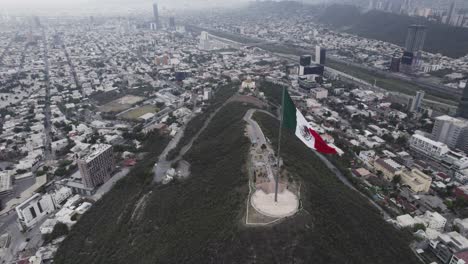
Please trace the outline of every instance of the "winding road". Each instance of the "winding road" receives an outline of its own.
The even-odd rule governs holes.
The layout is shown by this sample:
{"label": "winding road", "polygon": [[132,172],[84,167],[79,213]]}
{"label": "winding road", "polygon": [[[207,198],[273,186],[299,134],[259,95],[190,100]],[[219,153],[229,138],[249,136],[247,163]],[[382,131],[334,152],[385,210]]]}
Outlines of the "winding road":
{"label": "winding road", "polygon": [[[175,159],[168,161],[167,159],[167,155],[170,151],[176,147],[182,137],[183,137],[187,122],[177,133],[171,141],[166,147],[159,157],[157,165],[153,168],[154,176],[153,182],[158,183],[162,182],[167,172],[171,167],[172,163],[179,161],[189,151],[192,146],[194,142],[206,128],[216,114],[227,104],[231,101],[232,97],[227,100],[211,114],[205,121],[202,127],[192,138],[186,145],[182,147],[178,155]],[[192,116],[189,120],[193,119],[193,114]]]}

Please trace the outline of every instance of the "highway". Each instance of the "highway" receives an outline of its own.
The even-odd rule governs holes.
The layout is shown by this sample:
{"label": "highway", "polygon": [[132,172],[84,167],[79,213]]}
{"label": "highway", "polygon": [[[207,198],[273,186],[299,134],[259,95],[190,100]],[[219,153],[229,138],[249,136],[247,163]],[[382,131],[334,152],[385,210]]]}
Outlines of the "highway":
{"label": "highway", "polygon": [[43,52],[44,57],[45,73],[45,82],[46,88],[45,103],[44,116],[45,114],[44,127],[44,131],[45,135],[44,142],[44,157],[46,164],[50,161],[53,160],[53,156],[51,144],[51,123],[50,94],[50,74],[49,69],[48,50],[48,46],[47,37],[44,29],[42,29],[42,35],[44,51]]}
{"label": "highway", "polygon": [[[423,89],[452,96],[461,96],[461,91],[441,84],[438,84],[416,77],[407,76],[402,74],[397,74],[388,72],[362,65],[342,60],[335,57],[329,56],[328,59],[335,62],[348,65],[351,67],[357,67],[375,74],[378,74],[386,78],[399,80],[408,82],[415,85],[419,86]],[[288,45],[279,41],[263,40],[246,36],[239,35],[240,37],[252,39],[253,43],[242,43],[229,39],[215,35],[217,30],[208,29],[210,36],[218,41],[223,41],[234,48],[239,48],[245,46],[254,46],[265,50],[261,45],[268,44]],[[352,76],[343,72],[327,67],[326,66],[326,71],[330,72],[364,85],[374,86],[373,85],[361,79]],[[273,54],[287,59],[297,64],[299,56],[288,54],[284,54],[272,52]],[[441,102],[440,105],[454,107],[453,105],[449,105]],[[376,87],[388,92],[393,93],[380,87]],[[430,101],[433,103],[439,103],[439,102]],[[304,52],[308,52],[305,49]]]}

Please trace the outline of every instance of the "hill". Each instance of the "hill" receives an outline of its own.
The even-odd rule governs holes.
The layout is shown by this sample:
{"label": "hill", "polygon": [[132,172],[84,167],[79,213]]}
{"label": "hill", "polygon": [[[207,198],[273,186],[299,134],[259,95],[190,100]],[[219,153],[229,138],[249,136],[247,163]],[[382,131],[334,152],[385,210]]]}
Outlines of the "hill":
{"label": "hill", "polygon": [[466,28],[448,26],[444,24],[435,23],[419,17],[411,17],[404,15],[393,14],[375,10],[362,13],[356,6],[348,5],[331,5],[324,10],[317,18],[320,23],[327,24],[333,28],[364,37],[380,40],[403,46],[406,38],[407,27],[412,24],[422,24],[427,25],[428,29],[424,50],[433,53],[440,53],[446,56],[455,58],[462,57],[468,54],[468,29]]}
{"label": "hill", "polygon": [[[187,179],[171,183],[165,186],[148,186],[141,188],[147,192],[133,192],[132,182],[120,183],[116,192],[106,197],[83,216],[59,249],[54,263],[76,264],[81,263],[95,264],[146,263],[390,263],[418,263],[408,247],[408,241],[403,233],[398,232],[380,218],[377,212],[358,194],[348,189],[331,174],[328,169],[290,134],[284,137],[286,168],[304,181],[305,197],[302,202],[306,210],[274,226],[253,228],[243,226],[248,181],[245,166],[249,141],[244,135],[245,124],[242,117],[251,106],[238,103],[230,103],[219,111],[184,158],[191,163],[192,175]],[[277,121],[266,115],[256,115],[256,119],[260,122],[269,138],[273,138],[278,125]],[[124,194],[127,189],[134,195]]]}

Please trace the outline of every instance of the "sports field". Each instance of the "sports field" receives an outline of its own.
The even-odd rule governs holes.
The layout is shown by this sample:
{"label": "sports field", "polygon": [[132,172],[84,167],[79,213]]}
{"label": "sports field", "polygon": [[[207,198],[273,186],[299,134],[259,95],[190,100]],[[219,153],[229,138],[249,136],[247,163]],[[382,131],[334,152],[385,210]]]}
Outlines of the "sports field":
{"label": "sports field", "polygon": [[159,110],[156,106],[152,105],[146,105],[136,108],[124,113],[118,117],[125,119],[130,119],[135,120],[139,118],[141,116],[147,113],[155,113],[159,111]]}
{"label": "sports field", "polygon": [[131,95],[127,95],[112,101],[99,107],[100,112],[120,112],[130,108],[133,105],[144,100],[144,98],[142,97]]}

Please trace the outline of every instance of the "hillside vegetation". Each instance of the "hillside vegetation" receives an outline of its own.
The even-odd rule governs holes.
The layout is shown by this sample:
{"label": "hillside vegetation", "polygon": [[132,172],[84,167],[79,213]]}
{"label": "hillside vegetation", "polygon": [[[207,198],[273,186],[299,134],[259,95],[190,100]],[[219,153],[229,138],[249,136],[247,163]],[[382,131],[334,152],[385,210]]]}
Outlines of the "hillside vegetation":
{"label": "hillside vegetation", "polygon": [[[248,181],[244,166],[250,144],[244,134],[245,124],[242,117],[251,106],[239,103],[230,103],[219,111],[184,158],[191,163],[192,176],[184,180],[173,182],[165,186],[155,186],[145,185],[145,179],[135,185],[133,177],[145,176],[145,170],[139,171],[120,184],[84,215],[61,246],[55,259],[55,263],[79,264],[164,263],[390,263],[418,263],[407,246],[408,240],[381,219],[377,212],[358,194],[349,190],[330,173],[327,168],[290,134],[286,134],[284,141],[284,156],[287,169],[303,179],[305,185],[302,202],[306,210],[274,226],[252,228],[243,225]],[[278,125],[277,121],[266,115],[256,115],[269,138],[274,140]],[[140,217],[134,217],[135,208],[140,208]]]}
{"label": "hillside vegetation", "polygon": [[332,5],[324,10],[324,11],[318,18],[321,23],[327,24],[336,29],[340,29],[346,32],[365,37],[393,43],[404,47],[408,26],[412,24],[422,24],[427,25],[428,29],[425,43],[424,50],[433,53],[440,53],[446,56],[455,58],[462,57],[468,54],[468,28],[455,27],[428,21],[424,18],[416,17],[412,17],[373,10],[363,13],[356,7],[351,5]]}

